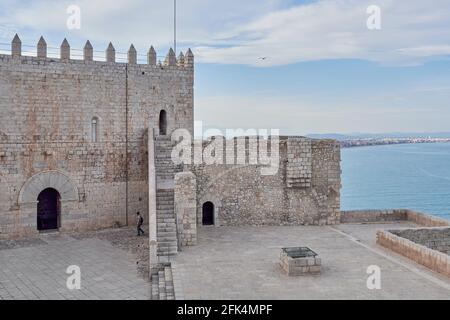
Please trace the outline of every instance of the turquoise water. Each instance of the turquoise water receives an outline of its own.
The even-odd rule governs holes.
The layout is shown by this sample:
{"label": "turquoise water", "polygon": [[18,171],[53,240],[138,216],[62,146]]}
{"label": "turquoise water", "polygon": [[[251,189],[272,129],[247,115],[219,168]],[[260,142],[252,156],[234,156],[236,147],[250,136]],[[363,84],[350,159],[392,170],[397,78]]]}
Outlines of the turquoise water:
{"label": "turquoise water", "polygon": [[435,144],[412,144],[379,146],[342,149],[342,199],[341,206],[342,210],[373,209],[407,208],[439,216],[450,220],[450,143],[437,143]]}

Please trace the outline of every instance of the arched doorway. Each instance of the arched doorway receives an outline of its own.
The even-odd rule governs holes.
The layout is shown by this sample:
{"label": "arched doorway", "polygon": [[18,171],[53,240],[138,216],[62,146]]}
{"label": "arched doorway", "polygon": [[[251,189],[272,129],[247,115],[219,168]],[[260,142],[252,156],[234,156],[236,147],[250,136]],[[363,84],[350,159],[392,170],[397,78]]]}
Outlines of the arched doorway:
{"label": "arched doorway", "polygon": [[208,225],[214,225],[214,204],[211,202],[205,202],[202,207],[202,224],[207,226]]}
{"label": "arched doorway", "polygon": [[38,197],[37,214],[37,227],[39,231],[54,230],[59,229],[60,205],[60,195],[58,191],[52,188],[47,188],[40,193]]}
{"label": "arched doorway", "polygon": [[159,134],[162,135],[166,135],[167,133],[167,114],[165,110],[161,110],[160,112],[159,119]]}

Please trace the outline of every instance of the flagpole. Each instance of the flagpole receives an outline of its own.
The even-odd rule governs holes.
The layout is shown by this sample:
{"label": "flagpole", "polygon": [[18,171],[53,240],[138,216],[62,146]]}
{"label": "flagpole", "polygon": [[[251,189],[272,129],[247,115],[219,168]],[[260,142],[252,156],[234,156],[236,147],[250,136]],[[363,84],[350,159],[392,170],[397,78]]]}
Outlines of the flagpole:
{"label": "flagpole", "polygon": [[176,0],[174,0],[174,50],[176,55],[177,53],[177,41],[176,43],[177,27],[176,23],[177,15],[177,5]]}

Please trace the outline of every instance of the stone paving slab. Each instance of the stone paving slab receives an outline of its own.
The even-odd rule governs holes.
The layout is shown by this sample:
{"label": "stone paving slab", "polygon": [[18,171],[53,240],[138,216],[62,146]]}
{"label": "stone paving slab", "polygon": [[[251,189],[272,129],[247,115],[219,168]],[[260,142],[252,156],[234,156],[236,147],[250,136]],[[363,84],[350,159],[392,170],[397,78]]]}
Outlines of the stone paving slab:
{"label": "stone paving slab", "polygon": [[[137,274],[135,257],[126,251],[113,246],[110,242],[104,240],[92,238],[79,240],[67,235],[42,235],[38,241],[39,245],[26,246],[18,248],[16,244],[13,249],[0,249],[0,299],[79,299],[83,300],[98,299],[105,300],[110,299],[114,300],[127,299],[150,299],[150,285]],[[81,268],[81,290],[69,290],[66,285],[67,278],[71,275],[66,273],[67,266],[76,265]]]}
{"label": "stone paving slab", "polygon": [[[446,279],[438,279],[434,282],[434,274],[425,270],[414,272],[404,263],[413,263],[397,260],[393,254],[392,257],[384,256],[371,249],[371,242],[378,228],[388,228],[406,226],[402,224],[391,224],[387,225],[373,225],[365,228],[358,225],[344,225],[345,232],[338,228],[305,226],[297,227],[245,227],[199,228],[199,246],[186,248],[173,260],[175,285],[178,291],[182,290],[182,297],[188,299],[374,299],[450,299],[450,281]],[[279,266],[279,248],[291,246],[308,246],[322,257],[322,272],[321,276],[296,277],[292,278],[283,274]],[[382,290],[369,290],[366,284],[368,276],[366,268],[371,265],[378,265],[382,271]],[[354,233],[353,240],[345,235]]]}

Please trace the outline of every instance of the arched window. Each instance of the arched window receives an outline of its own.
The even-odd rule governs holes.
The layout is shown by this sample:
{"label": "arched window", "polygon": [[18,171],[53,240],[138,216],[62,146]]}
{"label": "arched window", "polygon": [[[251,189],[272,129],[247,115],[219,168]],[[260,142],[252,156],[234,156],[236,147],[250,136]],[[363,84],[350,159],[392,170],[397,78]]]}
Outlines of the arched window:
{"label": "arched window", "polygon": [[99,142],[98,141],[98,133],[99,121],[97,117],[93,117],[91,123],[91,139],[93,143]]}
{"label": "arched window", "polygon": [[160,135],[166,135],[167,133],[167,114],[165,110],[161,110],[159,117],[159,131]]}

